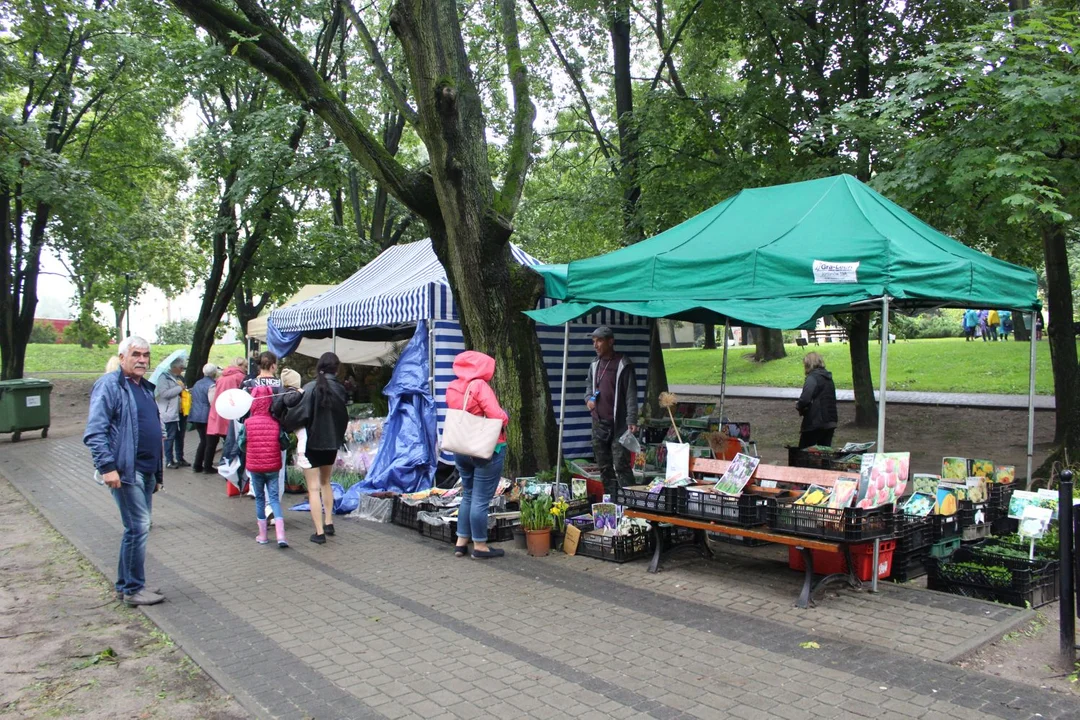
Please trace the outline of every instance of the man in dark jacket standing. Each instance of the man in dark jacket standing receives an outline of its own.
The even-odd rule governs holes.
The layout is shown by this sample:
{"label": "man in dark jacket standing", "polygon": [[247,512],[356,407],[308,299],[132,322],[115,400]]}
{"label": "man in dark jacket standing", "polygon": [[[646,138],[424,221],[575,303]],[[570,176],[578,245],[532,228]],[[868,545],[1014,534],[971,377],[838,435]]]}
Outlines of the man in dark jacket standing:
{"label": "man in dark jacket standing", "polygon": [[835,386],[830,372],[825,369],[823,358],[817,352],[809,352],[804,357],[804,368],[806,377],[801,395],[796,404],[796,409],[802,417],[801,433],[799,443],[799,449],[816,445],[831,446],[838,417],[837,412]]}
{"label": "man in dark jacket standing", "polygon": [[618,487],[633,485],[630,451],[618,441],[626,430],[636,433],[638,416],[636,371],[630,358],[614,351],[614,334],[610,327],[600,326],[590,335],[597,357],[590,366],[587,378],[585,401],[592,415],[593,445],[595,460],[600,467],[605,492],[615,501]]}
{"label": "man in dark jacket standing", "polygon": [[118,563],[117,595],[129,606],[152,605],[165,600],[160,593],[147,588],[145,584],[144,561],[151,520],[152,495],[163,485],[163,457],[162,430],[152,384],[144,378],[150,363],[150,346],[145,340],[132,336],[122,341],[118,349],[120,370],[102,376],[93,386],[86,429],[83,438],[84,444],[90,448],[94,465],[104,484],[110,488],[120,512],[124,529]]}

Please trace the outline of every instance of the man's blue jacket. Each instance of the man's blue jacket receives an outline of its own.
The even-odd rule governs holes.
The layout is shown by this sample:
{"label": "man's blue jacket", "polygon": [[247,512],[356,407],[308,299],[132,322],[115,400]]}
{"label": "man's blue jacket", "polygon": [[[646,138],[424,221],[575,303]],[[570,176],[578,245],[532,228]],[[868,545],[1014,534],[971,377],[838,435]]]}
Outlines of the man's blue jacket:
{"label": "man's blue jacket", "polygon": [[[137,404],[130,381],[125,378],[122,369],[104,375],[96,381],[91,392],[88,419],[82,442],[90,449],[95,469],[103,475],[112,471],[118,471],[122,482],[130,484],[135,483],[135,467],[138,438],[138,416]],[[157,484],[163,483],[163,471],[164,453],[155,474]],[[144,378],[142,382],[152,395],[155,389],[154,385]]]}

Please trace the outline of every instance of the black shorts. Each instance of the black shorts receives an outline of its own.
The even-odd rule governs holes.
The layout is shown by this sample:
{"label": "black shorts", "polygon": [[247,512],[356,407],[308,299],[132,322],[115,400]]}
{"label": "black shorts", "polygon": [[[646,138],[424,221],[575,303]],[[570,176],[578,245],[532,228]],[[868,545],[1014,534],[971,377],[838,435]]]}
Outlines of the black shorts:
{"label": "black shorts", "polygon": [[313,469],[326,466],[333,466],[336,460],[337,450],[312,450],[308,449],[305,454]]}

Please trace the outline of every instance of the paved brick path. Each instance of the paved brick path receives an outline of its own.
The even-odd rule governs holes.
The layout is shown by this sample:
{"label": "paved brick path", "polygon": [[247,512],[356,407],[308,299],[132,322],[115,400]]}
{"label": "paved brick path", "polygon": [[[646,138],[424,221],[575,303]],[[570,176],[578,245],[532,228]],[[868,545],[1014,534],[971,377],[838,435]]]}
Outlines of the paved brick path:
{"label": "paved brick path", "polygon": [[[512,549],[506,559],[489,563],[454,558],[449,548],[396,527],[339,519],[338,535],[321,548],[308,543],[307,515],[289,512],[291,549],[256,545],[250,500],[225,498],[222,485],[182,471],[169,471],[166,492],[156,496],[148,575],[170,598],[146,613],[228,690],[258,716],[294,718],[476,718],[480,717],[701,718],[1077,718],[1080,708],[1073,698],[959,669],[932,658],[948,658],[1025,618],[1024,611],[892,586],[876,597],[843,589],[827,595],[815,610],[799,611],[791,607],[799,578],[749,549],[722,555],[722,562],[680,561],[659,576],[647,576],[642,562],[619,566],[584,558],[531,559]],[[92,482],[88,454],[76,437],[0,445],[0,470],[104,573],[112,575],[119,536],[118,514],[106,490]],[[818,641],[820,650],[799,647],[806,640]]]}

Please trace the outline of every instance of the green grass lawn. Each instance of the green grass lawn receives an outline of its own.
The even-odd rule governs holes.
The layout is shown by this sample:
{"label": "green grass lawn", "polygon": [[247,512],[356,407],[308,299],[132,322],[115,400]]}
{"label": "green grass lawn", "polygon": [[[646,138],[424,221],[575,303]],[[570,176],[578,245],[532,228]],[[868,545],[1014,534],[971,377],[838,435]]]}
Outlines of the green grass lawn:
{"label": "green grass lawn", "polygon": [[[85,349],[77,345],[60,345],[32,344],[27,347],[24,375],[28,377],[47,375],[51,373],[84,373],[88,376],[102,374],[109,358],[117,353],[115,345],[102,349],[97,348]],[[228,364],[236,357],[244,355],[244,345],[240,343],[222,345],[215,345],[211,350],[209,361],[221,366]],[[151,345],[151,361],[153,367],[175,350],[188,347],[180,345]]]}
{"label": "green grass lawn", "polygon": [[[890,390],[987,393],[1000,394],[1027,394],[1030,344],[1014,342],[967,342],[962,338],[898,341],[890,346],[888,357],[888,386]],[[838,388],[851,389],[851,368],[848,344],[832,343],[803,349],[795,345],[786,345],[787,358],[765,363],[756,363],[751,360],[753,348],[729,347],[728,385],[801,387],[804,378],[802,359],[806,351],[815,350],[821,354]],[[723,351],[689,348],[666,350],[664,354],[669,384],[720,385]],[[1037,346],[1036,391],[1040,394],[1053,394],[1053,384],[1048,343],[1044,341]],[[872,341],[870,347],[873,381],[877,388],[880,363],[880,344]]]}

